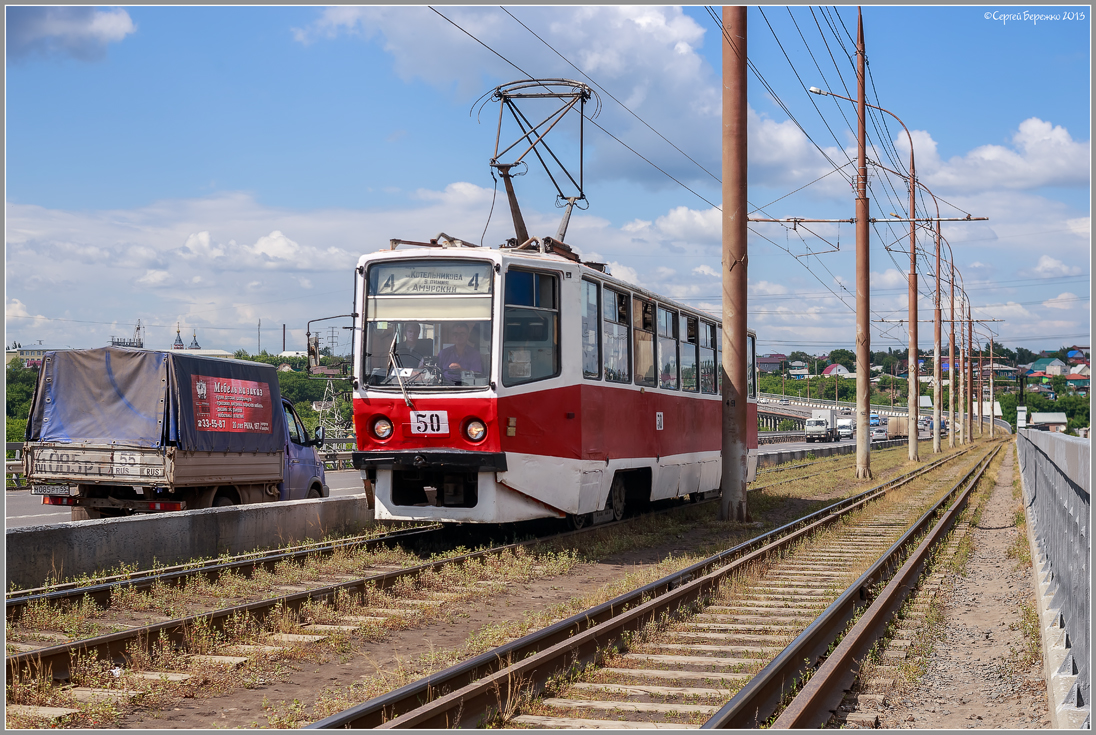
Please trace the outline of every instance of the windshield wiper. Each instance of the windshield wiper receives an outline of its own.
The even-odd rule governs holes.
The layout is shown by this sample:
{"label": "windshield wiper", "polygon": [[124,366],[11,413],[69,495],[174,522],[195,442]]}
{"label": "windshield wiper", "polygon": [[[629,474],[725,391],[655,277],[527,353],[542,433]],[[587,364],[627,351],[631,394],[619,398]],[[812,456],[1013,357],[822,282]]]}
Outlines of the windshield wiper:
{"label": "windshield wiper", "polygon": [[394,330],[393,340],[389,352],[389,365],[394,371],[404,399],[407,406],[413,409],[414,407],[401,377],[400,372],[401,367],[395,351],[398,337],[398,331]]}

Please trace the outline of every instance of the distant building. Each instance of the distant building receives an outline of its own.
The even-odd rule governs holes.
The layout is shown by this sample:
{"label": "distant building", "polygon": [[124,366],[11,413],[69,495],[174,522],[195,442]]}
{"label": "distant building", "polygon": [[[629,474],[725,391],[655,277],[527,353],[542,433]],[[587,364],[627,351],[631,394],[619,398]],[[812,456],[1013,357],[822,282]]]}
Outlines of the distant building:
{"label": "distant building", "polygon": [[17,357],[21,360],[24,366],[36,369],[40,367],[44,354],[48,351],[64,351],[70,349],[66,347],[61,348],[53,347],[48,347],[41,345],[34,345],[30,347],[20,347],[13,352],[9,351],[12,356],[8,361]]}
{"label": "distant building", "polygon": [[1027,428],[1058,433],[1064,433],[1068,424],[1068,420],[1064,412],[1044,412],[1042,413],[1032,413],[1027,424]]}
{"label": "distant building", "polygon": [[278,354],[279,357],[307,357],[307,351],[284,351]]}
{"label": "distant building", "polygon": [[1040,358],[1033,363],[1031,369],[1034,372],[1042,372],[1049,376],[1066,374],[1067,370],[1064,362],[1056,358]]}
{"label": "distant building", "polygon": [[850,375],[850,371],[842,365],[838,363],[828,365],[822,372],[822,376],[830,376],[839,375],[846,376]]}
{"label": "distant building", "polygon": [[776,353],[774,354],[764,355],[757,357],[757,361],[758,369],[762,372],[771,373],[780,371],[783,364],[788,362],[786,355]]}

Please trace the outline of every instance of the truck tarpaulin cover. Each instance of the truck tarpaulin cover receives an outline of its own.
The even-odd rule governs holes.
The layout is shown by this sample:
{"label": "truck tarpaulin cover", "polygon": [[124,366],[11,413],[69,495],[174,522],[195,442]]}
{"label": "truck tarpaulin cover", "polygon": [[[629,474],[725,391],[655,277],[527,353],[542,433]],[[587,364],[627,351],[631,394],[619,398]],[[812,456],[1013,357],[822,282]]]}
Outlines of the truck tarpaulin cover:
{"label": "truck tarpaulin cover", "polygon": [[285,419],[275,367],[261,363],[194,356],[178,353],[169,353],[171,360],[172,416],[177,432],[177,443],[180,448],[193,451],[274,452],[285,448]]}
{"label": "truck tarpaulin cover", "polygon": [[42,362],[27,434],[27,440],[45,442],[109,444],[114,442],[145,447],[160,447],[165,431],[168,368],[166,353],[106,348],[87,350],[47,351]]}
{"label": "truck tarpaulin cover", "polygon": [[155,448],[169,443],[187,451],[275,452],[285,448],[284,418],[275,368],[271,365],[174,353],[113,348],[92,349],[49,352],[44,356],[27,435],[28,441],[132,445]]}

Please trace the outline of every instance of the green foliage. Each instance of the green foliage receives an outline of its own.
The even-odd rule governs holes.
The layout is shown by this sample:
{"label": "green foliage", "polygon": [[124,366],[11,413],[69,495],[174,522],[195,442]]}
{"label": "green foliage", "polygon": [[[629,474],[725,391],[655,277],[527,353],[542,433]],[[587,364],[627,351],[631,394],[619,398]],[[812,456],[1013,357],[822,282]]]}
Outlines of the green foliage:
{"label": "green foliage", "polygon": [[795,422],[791,419],[784,419],[779,422],[777,427],[777,431],[793,431],[797,428]]}
{"label": "green foliage", "polygon": [[1016,352],[1015,352],[1017,364],[1029,364],[1038,359],[1038,355],[1032,351],[1022,347],[1017,347]]}
{"label": "green foliage", "polygon": [[838,348],[831,351],[829,356],[831,363],[840,364],[851,371],[855,371],[855,354],[850,350]]}
{"label": "green foliage", "polygon": [[31,402],[38,376],[37,370],[25,367],[20,359],[16,358],[6,368],[6,417],[26,419],[29,415]]}
{"label": "green foliage", "polygon": [[[7,442],[16,442],[20,443],[24,442],[27,419],[18,419],[10,417],[6,417],[7,428],[6,428]],[[6,455],[8,459],[14,458],[14,452],[8,452]]]}

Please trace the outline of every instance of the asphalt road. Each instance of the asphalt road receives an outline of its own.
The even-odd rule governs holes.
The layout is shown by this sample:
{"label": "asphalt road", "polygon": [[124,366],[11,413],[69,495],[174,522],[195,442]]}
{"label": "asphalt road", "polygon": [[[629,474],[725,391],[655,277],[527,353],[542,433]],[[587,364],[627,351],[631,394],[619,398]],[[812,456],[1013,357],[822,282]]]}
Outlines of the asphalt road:
{"label": "asphalt road", "polygon": [[[32,496],[27,489],[21,490],[10,490],[6,492],[5,515],[7,528],[40,525],[49,525],[69,521],[71,517],[71,508],[47,506],[42,504],[40,496]],[[326,475],[331,497],[340,497],[364,493],[359,472],[352,469],[346,470],[328,471]],[[822,446],[833,446],[835,443],[809,443],[804,441],[765,445],[759,448],[760,453],[799,450],[808,450]],[[837,444],[854,444],[856,439],[842,439]],[[931,438],[931,433],[921,432],[918,438],[925,439]]]}
{"label": "asphalt road", "polygon": [[[22,490],[8,490],[5,495],[6,528],[40,525],[50,525],[71,520],[71,508],[49,506],[43,505],[41,496],[32,496],[27,488]],[[356,470],[327,471],[326,477],[331,497],[340,497],[364,493],[360,473]]]}

